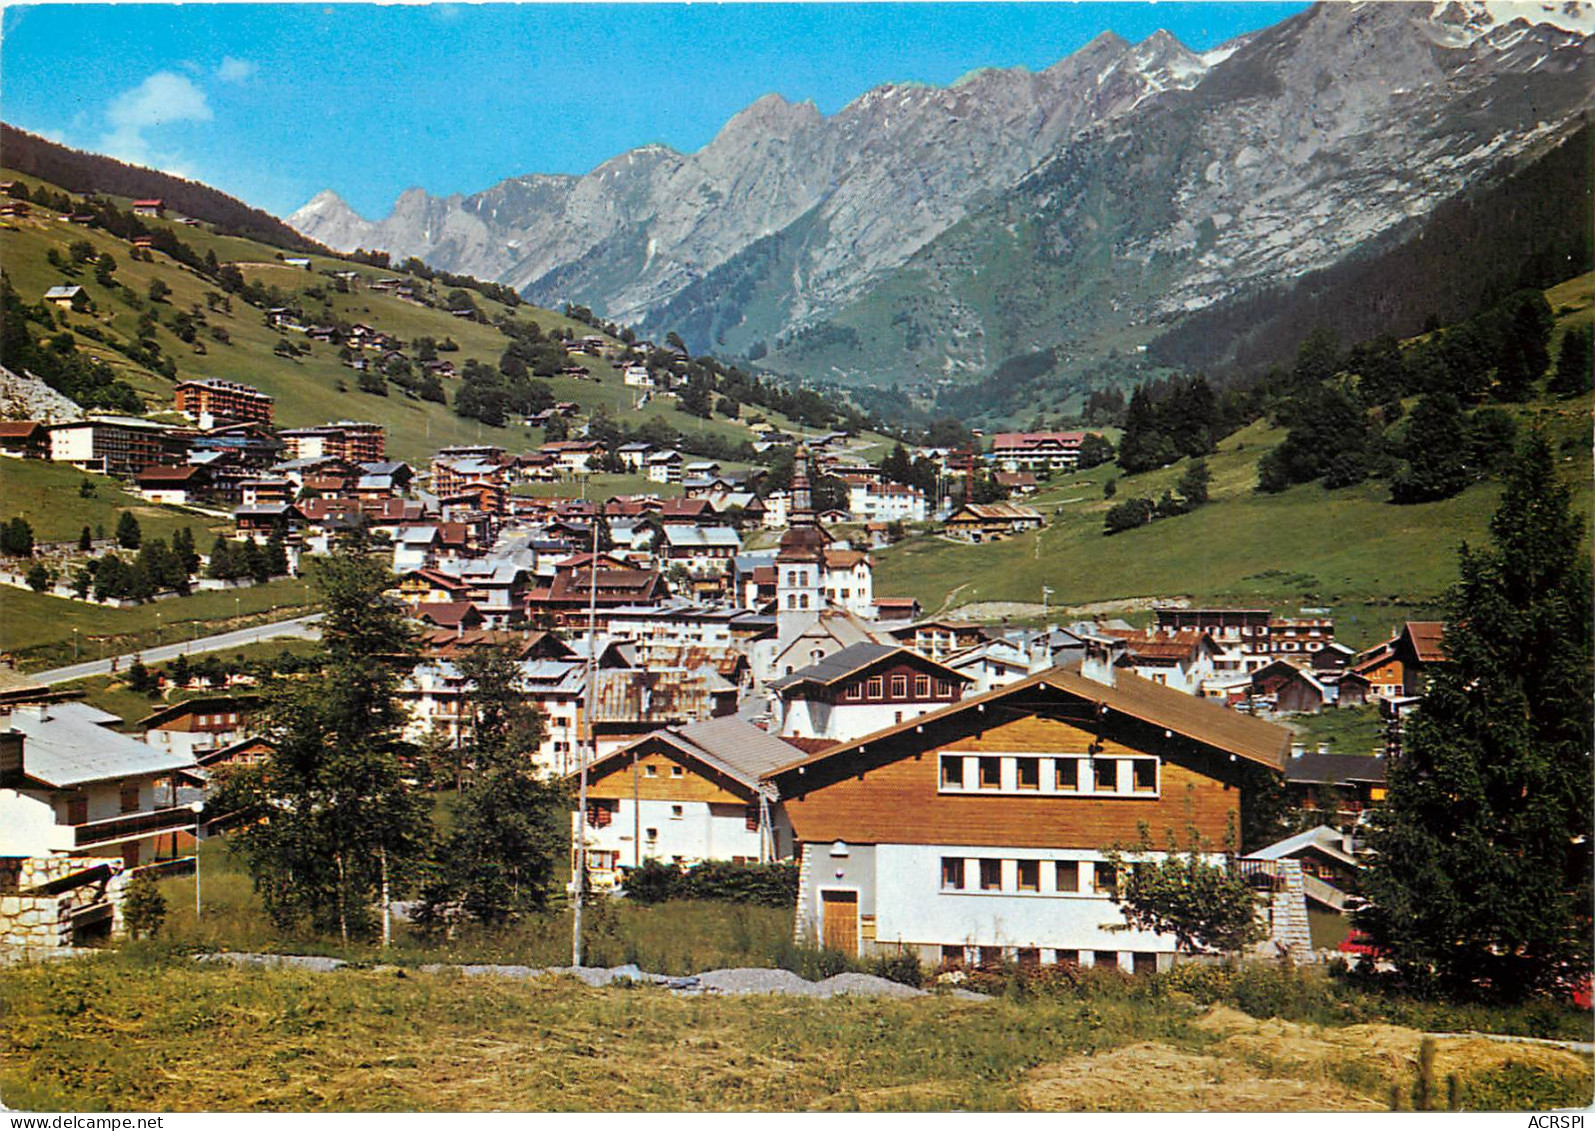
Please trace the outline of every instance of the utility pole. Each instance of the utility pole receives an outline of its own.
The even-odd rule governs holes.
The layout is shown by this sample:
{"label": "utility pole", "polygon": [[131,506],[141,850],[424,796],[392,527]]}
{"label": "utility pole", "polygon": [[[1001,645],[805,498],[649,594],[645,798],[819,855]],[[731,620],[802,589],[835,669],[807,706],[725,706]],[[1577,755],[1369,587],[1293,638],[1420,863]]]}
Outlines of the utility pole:
{"label": "utility pole", "polygon": [[596,635],[596,608],[598,557],[598,524],[596,516],[590,519],[592,535],[592,553],[589,565],[590,585],[589,623],[586,676],[587,721],[589,732],[589,748],[580,754],[578,814],[576,841],[576,866],[574,878],[573,951],[573,967],[582,966],[582,917],[586,876],[585,824],[589,759],[596,760],[596,729],[595,725],[597,692],[595,681]]}

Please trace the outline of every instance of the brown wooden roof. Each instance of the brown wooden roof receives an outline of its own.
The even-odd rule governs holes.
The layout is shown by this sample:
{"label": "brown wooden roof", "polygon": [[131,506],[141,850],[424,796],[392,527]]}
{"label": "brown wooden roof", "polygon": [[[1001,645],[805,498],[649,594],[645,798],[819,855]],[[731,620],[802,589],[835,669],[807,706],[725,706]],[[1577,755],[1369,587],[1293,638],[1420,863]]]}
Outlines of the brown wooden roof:
{"label": "brown wooden roof", "polygon": [[845,743],[839,744],[773,772],[779,774],[843,754],[896,735],[916,730],[1045,685],[1227,753],[1279,770],[1284,766],[1290,750],[1290,730],[1146,680],[1124,669],[1117,669],[1112,687],[1084,677],[1077,666],[1057,667]]}

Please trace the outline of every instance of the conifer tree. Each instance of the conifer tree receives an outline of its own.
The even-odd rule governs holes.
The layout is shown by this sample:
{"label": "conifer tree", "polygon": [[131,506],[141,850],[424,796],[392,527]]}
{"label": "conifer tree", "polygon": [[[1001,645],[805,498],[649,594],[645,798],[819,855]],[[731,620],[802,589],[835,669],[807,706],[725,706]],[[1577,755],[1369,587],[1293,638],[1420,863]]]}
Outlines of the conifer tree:
{"label": "conifer tree", "polygon": [[475,649],[456,663],[470,685],[471,736],[464,755],[471,775],[458,809],[455,826],[443,847],[434,875],[425,892],[423,917],[437,917],[443,906],[457,902],[473,920],[498,924],[521,912],[544,907],[556,863],[568,846],[569,836],[564,826],[566,799],[560,783],[538,776],[531,761],[545,734],[542,712],[526,702],[519,685],[519,666],[507,649]]}
{"label": "conifer tree", "polygon": [[275,748],[273,758],[235,774],[225,788],[224,806],[270,817],[247,825],[234,835],[272,920],[285,926],[307,921],[321,929],[337,929],[343,938],[368,931],[383,897],[395,898],[429,848],[430,819],[426,798],[408,786],[401,761],[403,710],[396,697],[400,671],[413,653],[411,633],[401,611],[383,595],[394,579],[384,567],[357,551],[342,550],[324,559],[314,578],[324,616],[319,663],[309,678],[279,679],[268,688],[266,717]]}
{"label": "conifer tree", "polygon": [[140,527],[136,517],[129,511],[122,511],[119,519],[116,534],[116,539],[119,546],[125,549],[139,549],[142,540]]}
{"label": "conifer tree", "polygon": [[1411,976],[1432,977],[1451,992],[1508,999],[1567,986],[1589,972],[1592,940],[1589,900],[1592,871],[1592,662],[1591,576],[1582,521],[1570,506],[1570,491],[1557,481],[1550,445],[1537,433],[1524,445],[1491,523],[1492,549],[1460,551],[1460,580],[1448,597],[1445,656],[1406,735],[1402,755],[1390,765],[1388,804],[1375,815],[1369,842],[1375,855],[1362,884],[1371,904],[1357,921]]}

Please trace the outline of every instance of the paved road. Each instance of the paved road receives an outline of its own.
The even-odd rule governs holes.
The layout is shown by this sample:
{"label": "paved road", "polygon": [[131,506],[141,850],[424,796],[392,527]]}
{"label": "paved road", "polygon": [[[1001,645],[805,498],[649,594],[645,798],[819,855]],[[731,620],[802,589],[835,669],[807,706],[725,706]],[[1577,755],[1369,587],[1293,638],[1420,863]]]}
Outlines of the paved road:
{"label": "paved road", "polygon": [[[147,649],[140,652],[114,657],[119,671],[125,671],[136,655],[141,657],[146,664],[173,659],[179,655],[225,650],[265,640],[284,638],[316,639],[320,634],[314,623],[320,620],[321,613]],[[26,679],[49,685],[110,673],[113,658],[104,658],[43,672],[26,674]]]}

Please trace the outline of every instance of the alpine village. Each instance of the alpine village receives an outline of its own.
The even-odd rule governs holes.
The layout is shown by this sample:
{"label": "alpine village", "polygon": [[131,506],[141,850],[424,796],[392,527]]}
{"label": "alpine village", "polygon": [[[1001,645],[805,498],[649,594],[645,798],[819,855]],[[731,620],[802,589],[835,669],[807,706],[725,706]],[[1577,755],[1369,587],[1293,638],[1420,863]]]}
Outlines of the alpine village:
{"label": "alpine village", "polygon": [[[694,155],[642,149],[624,196],[610,167],[492,198],[405,196],[387,221],[366,222],[329,192],[284,221],[205,185],[3,127],[0,159],[0,1100],[38,1111],[690,1110],[1545,1111],[1592,1103],[1592,323],[1595,319],[1591,4],[1539,4],[1317,4],[1208,52],[1105,33],[1045,72],[988,71],[952,87],[877,87],[832,116],[761,99]],[[648,259],[599,229],[595,209],[626,212]]]}

